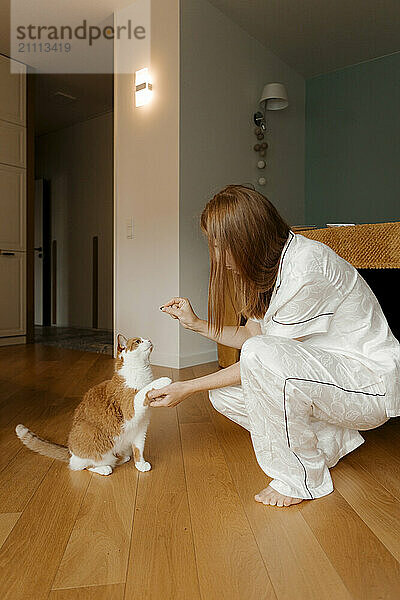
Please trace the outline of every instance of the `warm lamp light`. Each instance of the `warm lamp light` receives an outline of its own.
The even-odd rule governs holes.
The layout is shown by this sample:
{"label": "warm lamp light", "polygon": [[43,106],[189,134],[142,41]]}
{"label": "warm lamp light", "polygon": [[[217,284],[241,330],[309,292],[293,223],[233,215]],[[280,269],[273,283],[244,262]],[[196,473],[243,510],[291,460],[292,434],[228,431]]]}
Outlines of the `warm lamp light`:
{"label": "warm lamp light", "polygon": [[151,101],[152,95],[152,84],[151,79],[148,68],[144,68],[135,72],[135,106],[138,107],[143,106],[147,104]]}

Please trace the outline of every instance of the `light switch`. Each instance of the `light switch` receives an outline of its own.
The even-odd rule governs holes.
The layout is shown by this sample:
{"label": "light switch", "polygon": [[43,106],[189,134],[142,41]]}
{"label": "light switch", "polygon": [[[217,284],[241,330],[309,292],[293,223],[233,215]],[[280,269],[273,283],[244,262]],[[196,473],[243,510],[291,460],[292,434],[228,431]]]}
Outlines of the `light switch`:
{"label": "light switch", "polygon": [[126,235],[127,239],[133,239],[134,230],[134,226],[133,217],[131,217],[126,220]]}

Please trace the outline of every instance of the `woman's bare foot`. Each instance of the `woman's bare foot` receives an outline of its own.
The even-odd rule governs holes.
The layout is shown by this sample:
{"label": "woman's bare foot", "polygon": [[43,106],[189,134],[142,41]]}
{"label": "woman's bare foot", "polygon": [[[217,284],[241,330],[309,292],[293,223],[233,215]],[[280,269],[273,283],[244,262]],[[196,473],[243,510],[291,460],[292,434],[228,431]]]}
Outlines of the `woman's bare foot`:
{"label": "woman's bare foot", "polygon": [[255,500],[266,505],[269,505],[281,507],[285,507],[302,502],[302,498],[294,498],[283,495],[278,492],[270,486],[267,487],[255,495]]}

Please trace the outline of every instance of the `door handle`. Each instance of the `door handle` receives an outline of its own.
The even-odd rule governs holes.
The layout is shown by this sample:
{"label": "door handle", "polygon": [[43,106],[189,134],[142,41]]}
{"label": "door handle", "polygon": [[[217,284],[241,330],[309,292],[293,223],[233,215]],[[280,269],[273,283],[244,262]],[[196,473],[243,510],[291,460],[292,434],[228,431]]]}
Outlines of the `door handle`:
{"label": "door handle", "polygon": [[15,256],[15,253],[13,252],[2,250],[0,250],[0,254],[6,256]]}

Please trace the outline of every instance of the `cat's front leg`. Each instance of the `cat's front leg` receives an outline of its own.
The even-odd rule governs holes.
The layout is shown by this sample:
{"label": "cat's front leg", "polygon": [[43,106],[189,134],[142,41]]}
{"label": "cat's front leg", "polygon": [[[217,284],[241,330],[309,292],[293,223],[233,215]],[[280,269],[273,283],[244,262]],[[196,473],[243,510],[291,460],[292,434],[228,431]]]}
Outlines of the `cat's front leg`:
{"label": "cat's front leg", "polygon": [[101,465],[94,467],[88,468],[89,471],[105,476],[109,475],[113,472],[113,468],[111,466],[107,465]]}
{"label": "cat's front leg", "polygon": [[116,466],[120,466],[120,465],[124,464],[130,460],[131,460],[131,454],[127,453],[123,453],[125,454],[117,454],[116,457],[117,459]]}
{"label": "cat's front leg", "polygon": [[149,471],[151,468],[151,464],[144,459],[143,453],[145,441],[147,430],[147,425],[140,429],[132,442],[133,455],[134,459],[135,466],[138,470],[142,472]]}

